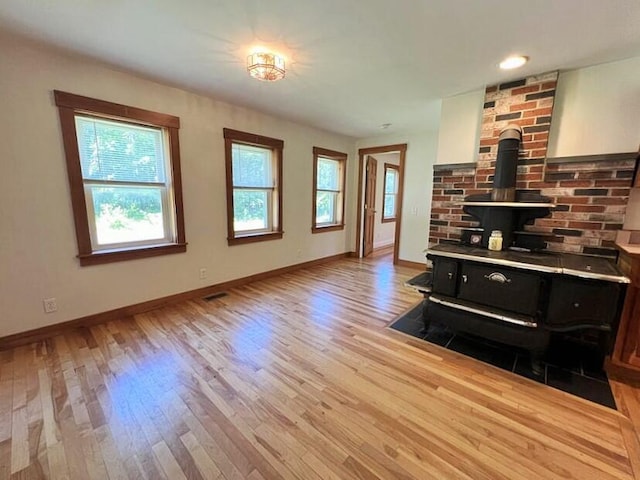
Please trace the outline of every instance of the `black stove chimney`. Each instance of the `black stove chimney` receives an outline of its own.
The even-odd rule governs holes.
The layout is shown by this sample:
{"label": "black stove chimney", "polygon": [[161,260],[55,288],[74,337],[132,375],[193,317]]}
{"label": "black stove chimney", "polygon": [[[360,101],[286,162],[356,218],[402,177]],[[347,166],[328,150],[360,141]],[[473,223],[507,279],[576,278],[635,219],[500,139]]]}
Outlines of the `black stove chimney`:
{"label": "black stove chimney", "polygon": [[509,202],[514,202],[516,199],[516,186],[517,164],[522,134],[521,126],[516,125],[509,125],[501,131],[499,138],[498,149],[493,182],[493,189],[491,195],[492,201]]}

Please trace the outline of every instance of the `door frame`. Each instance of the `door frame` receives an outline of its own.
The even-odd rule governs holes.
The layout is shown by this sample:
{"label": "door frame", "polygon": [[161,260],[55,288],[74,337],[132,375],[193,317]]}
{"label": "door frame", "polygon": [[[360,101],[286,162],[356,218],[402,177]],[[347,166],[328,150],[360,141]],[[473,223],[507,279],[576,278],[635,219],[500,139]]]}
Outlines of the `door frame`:
{"label": "door frame", "polygon": [[363,171],[365,156],[370,155],[395,152],[399,152],[399,185],[397,199],[396,221],[395,230],[393,256],[393,265],[397,264],[399,260],[399,248],[402,214],[403,197],[404,187],[404,174],[407,143],[402,144],[398,144],[364,148],[358,150],[359,155],[358,186],[358,198],[355,253],[358,258],[362,257],[363,229],[363,184],[364,176]]}

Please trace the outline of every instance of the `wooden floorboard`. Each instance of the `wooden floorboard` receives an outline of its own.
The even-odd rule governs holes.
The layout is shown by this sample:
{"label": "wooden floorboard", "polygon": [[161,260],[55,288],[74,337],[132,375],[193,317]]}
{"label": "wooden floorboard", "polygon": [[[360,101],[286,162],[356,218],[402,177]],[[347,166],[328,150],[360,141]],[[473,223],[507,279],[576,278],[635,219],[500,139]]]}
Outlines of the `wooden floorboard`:
{"label": "wooden floorboard", "polygon": [[629,385],[611,382],[620,411],[615,411],[385,328],[389,321],[422,299],[402,284],[418,270],[392,265],[390,254],[363,260],[345,259],[234,288],[215,301],[192,300],[87,328],[72,329],[46,340],[0,352],[0,479],[68,478],[73,479],[322,479],[631,479],[640,476],[640,391]]}

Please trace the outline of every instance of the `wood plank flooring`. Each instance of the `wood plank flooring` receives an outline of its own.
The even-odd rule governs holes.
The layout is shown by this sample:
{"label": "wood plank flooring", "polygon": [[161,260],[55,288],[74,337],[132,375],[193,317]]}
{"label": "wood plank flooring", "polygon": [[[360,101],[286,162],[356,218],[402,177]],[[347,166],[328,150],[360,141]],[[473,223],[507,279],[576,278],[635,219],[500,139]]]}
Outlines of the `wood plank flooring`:
{"label": "wood plank flooring", "polygon": [[624,479],[640,478],[640,391],[623,384],[613,384],[620,413],[384,328],[388,322],[422,298],[401,285],[417,271],[392,265],[388,255],[367,260],[345,259],[230,290],[227,296],[211,301],[191,301],[86,329],[78,329],[32,345],[0,352],[0,479],[301,479]]}

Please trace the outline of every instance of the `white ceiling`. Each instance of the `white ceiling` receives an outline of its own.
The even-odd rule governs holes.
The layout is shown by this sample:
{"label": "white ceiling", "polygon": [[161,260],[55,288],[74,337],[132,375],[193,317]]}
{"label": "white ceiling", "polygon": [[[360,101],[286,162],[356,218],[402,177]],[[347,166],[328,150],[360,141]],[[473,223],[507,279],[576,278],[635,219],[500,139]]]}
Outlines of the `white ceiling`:
{"label": "white ceiling", "polygon": [[[640,55],[640,0],[339,0],[73,0],[1,0],[0,5],[0,28],[104,61],[124,69],[168,83],[299,122],[356,137],[374,136],[383,133],[436,128],[439,112],[438,99],[506,80],[557,69],[568,69]],[[246,57],[252,46],[264,45],[284,54],[287,60],[287,79],[271,85],[249,78],[245,70]],[[500,72],[495,65],[512,52],[529,55],[532,59],[523,69],[508,73]],[[378,128],[385,123],[393,124],[385,131]]]}

